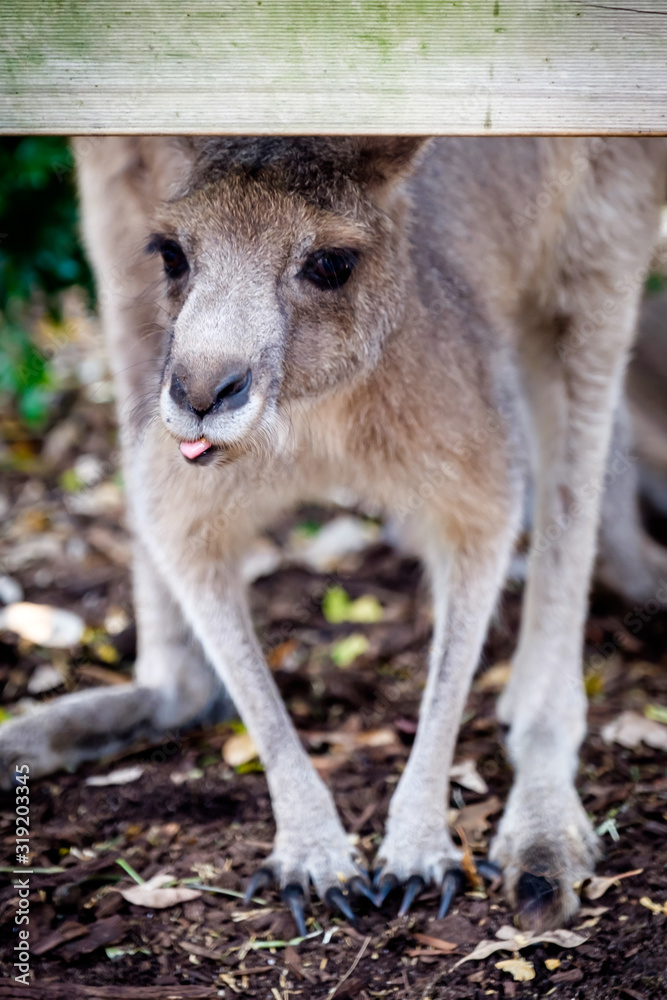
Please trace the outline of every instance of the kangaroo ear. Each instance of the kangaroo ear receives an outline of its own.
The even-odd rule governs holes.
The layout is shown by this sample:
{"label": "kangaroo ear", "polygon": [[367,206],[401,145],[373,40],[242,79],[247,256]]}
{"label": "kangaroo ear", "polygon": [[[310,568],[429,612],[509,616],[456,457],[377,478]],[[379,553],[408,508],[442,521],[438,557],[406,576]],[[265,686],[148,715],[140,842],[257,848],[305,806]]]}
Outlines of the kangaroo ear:
{"label": "kangaroo ear", "polygon": [[359,164],[360,178],[371,184],[387,184],[407,177],[419,163],[431,141],[429,137],[417,136],[367,136],[358,138]]}

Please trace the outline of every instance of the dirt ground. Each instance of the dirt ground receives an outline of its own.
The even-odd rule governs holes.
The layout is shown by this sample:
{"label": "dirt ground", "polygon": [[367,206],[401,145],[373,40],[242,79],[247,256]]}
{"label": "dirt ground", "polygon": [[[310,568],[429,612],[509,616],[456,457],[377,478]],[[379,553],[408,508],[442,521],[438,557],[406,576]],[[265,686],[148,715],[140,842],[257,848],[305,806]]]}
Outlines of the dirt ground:
{"label": "dirt ground", "polygon": [[[667,699],[667,616],[640,608],[638,629],[627,608],[609,595],[595,594],[587,631],[590,728],[577,781],[585,807],[599,829],[605,854],[597,873],[626,878],[582,887],[582,912],[561,943],[514,941],[485,958],[465,960],[480,941],[511,937],[512,915],[496,885],[462,895],[444,920],[437,920],[437,894],[425,892],[406,918],[396,916],[401,896],[390,896],[382,912],[361,903],[356,928],[312,900],[307,939],[295,943],[293,922],[272,890],[244,909],[239,898],[250,875],[270,850],[274,829],[265,779],[236,724],[167,735],[164,742],[31,784],[30,875],[31,986],[15,983],[14,794],[3,795],[0,815],[3,879],[0,895],[0,998],[174,998],[197,998],[461,1000],[540,997],[644,1000],[667,996],[667,775],[664,752],[641,743],[633,748],[605,741],[600,731],[624,711],[663,721]],[[269,569],[253,586],[253,612],[269,661],[300,735],[336,798],[342,817],[370,862],[381,837],[388,803],[414,738],[430,628],[428,600],[417,563],[387,545],[379,525],[358,517],[354,523],[371,541],[362,551],[341,556],[332,568],[316,570],[308,554],[319,529],[342,512],[306,509],[278,530],[262,552]],[[49,650],[7,631],[0,633],[2,701],[12,713],[71,690],[126,681],[134,654],[126,534],[122,524],[122,494],[115,467],[113,417],[103,378],[77,346],[69,360],[74,377],[47,432],[29,438],[9,416],[2,417],[0,566],[22,589],[26,600],[68,609],[83,617],[87,629],[75,650]],[[451,822],[464,835],[475,857],[484,857],[512,781],[501,728],[494,719],[494,704],[516,636],[522,584],[509,586],[466,709],[456,754],[459,778],[452,783]],[[196,897],[162,909],[129,901],[120,893],[137,887],[131,872],[144,880],[165,871],[172,884],[204,886]],[[363,597],[361,621],[335,621],[331,592],[346,606]],[[118,771],[115,784],[88,783]]]}

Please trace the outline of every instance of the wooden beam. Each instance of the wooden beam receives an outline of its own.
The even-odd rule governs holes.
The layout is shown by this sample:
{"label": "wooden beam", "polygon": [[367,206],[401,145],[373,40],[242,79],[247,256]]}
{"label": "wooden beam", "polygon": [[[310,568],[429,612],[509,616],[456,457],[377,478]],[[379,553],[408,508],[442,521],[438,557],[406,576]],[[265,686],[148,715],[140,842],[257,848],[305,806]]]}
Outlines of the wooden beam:
{"label": "wooden beam", "polygon": [[367,0],[113,0],[0,0],[0,131],[6,133],[184,132],[273,133],[434,133],[667,132],[667,0]]}

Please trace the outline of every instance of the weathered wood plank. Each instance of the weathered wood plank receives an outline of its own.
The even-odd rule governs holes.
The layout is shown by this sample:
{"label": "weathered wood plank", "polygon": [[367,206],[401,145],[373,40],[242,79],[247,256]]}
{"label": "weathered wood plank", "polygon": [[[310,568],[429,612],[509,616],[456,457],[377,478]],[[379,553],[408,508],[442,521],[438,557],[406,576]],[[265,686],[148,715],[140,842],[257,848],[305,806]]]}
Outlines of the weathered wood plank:
{"label": "weathered wood plank", "polygon": [[444,133],[599,132],[667,132],[667,0],[474,0],[185,0],[9,0],[0,0],[0,132],[235,132],[240,133],[363,132]]}

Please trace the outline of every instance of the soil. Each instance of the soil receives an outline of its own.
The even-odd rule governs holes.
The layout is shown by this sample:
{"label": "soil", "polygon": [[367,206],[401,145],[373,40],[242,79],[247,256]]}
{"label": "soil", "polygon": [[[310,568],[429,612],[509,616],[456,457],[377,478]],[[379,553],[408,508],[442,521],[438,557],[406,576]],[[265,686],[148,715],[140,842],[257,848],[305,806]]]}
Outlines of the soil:
{"label": "soil", "polygon": [[[645,612],[639,628],[627,624],[628,609],[610,595],[596,594],[587,628],[587,686],[590,696],[590,725],[577,782],[585,807],[603,833],[599,875],[631,873],[596,899],[586,899],[573,927],[581,944],[535,944],[520,951],[534,978],[521,982],[496,964],[513,957],[508,949],[481,960],[460,961],[514,920],[496,884],[461,895],[446,918],[437,920],[437,894],[424,892],[407,917],[397,917],[400,895],[391,895],[381,911],[360,902],[356,928],[312,898],[306,940],[295,944],[293,922],[272,889],[244,908],[238,895],[270,849],[274,830],[266,781],[255,762],[231,767],[222,753],[239,726],[227,724],[165,736],[165,741],[30,784],[30,987],[14,981],[17,895],[9,872],[14,854],[14,795],[4,794],[0,815],[4,880],[0,894],[0,998],[146,998],[202,998],[461,1000],[540,997],[644,1000],[667,996],[667,779],[664,753],[643,744],[631,749],[604,741],[600,730],[623,710],[643,713],[667,704],[667,615]],[[286,563],[253,586],[253,614],[272,669],[299,732],[334,795],[344,821],[370,862],[379,844],[390,798],[414,738],[430,630],[429,604],[418,565],[380,541],[339,563],[332,579],[353,598],[375,594],[383,608],[383,620],[370,624],[330,624],[321,608],[333,575]],[[2,498],[5,510],[0,555],[28,599],[76,611],[89,625],[83,642],[72,655],[35,646],[5,631],[0,648],[4,703],[11,709],[95,684],[124,682],[134,655],[127,545],[120,504],[114,499],[113,422],[110,405],[79,390],[62,400],[62,411],[46,433],[29,436],[6,418]],[[452,783],[451,824],[462,829],[476,857],[484,857],[510,787],[511,773],[493,706],[504,672],[492,669],[511,657],[519,620],[521,585],[508,588],[465,713],[455,760],[473,760],[478,791]],[[120,893],[135,884],[120,860],[145,880],[160,872],[207,887],[197,898],[162,909],[130,903]],[[345,668],[333,662],[333,644],[353,631],[368,637],[367,649]],[[73,490],[89,504],[72,503],[72,470],[82,455],[98,459],[99,482]],[[272,542],[284,548],[294,527],[326,522],[334,512],[308,508],[276,533]],[[27,690],[32,679],[49,664],[60,670],[63,681],[44,693]],[[86,780],[131,767],[122,784],[97,787]]]}

